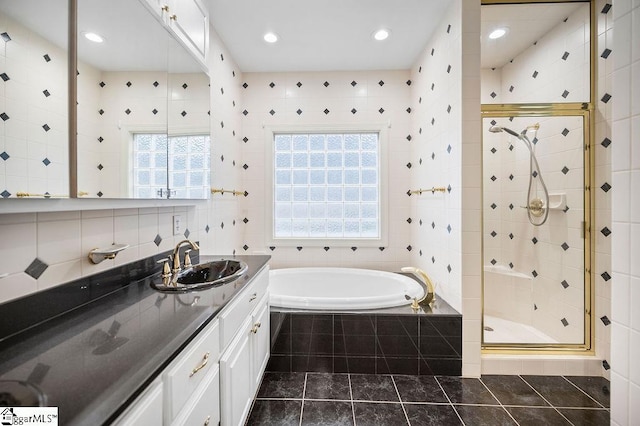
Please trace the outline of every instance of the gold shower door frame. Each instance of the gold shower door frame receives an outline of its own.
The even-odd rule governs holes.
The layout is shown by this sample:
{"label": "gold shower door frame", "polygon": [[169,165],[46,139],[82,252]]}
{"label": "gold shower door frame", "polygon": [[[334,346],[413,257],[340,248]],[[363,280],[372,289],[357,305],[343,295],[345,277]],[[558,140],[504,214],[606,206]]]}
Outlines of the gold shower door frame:
{"label": "gold shower door frame", "polygon": [[[485,285],[484,270],[482,276],[482,318],[481,322],[482,336],[482,353],[491,354],[565,354],[582,355],[594,353],[592,330],[595,329],[593,316],[595,301],[594,281],[592,263],[595,248],[592,240],[592,227],[594,211],[594,203],[593,194],[591,190],[594,185],[594,150],[593,146],[594,130],[591,103],[563,103],[561,104],[483,104],[481,111],[481,124],[485,118],[524,117],[545,117],[578,116],[583,118],[583,162],[584,194],[583,199],[584,223],[583,227],[584,244],[584,339],[582,344],[558,343],[485,343],[484,336],[484,303]],[[484,264],[484,232],[482,232],[482,258]],[[482,222],[484,225],[484,208],[482,214]],[[483,135],[481,144],[485,144]]]}

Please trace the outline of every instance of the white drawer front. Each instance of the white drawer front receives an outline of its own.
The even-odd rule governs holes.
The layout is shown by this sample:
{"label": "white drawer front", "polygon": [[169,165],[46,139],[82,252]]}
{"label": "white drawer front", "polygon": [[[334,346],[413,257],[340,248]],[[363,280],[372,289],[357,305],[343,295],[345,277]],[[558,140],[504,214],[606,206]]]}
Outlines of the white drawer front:
{"label": "white drawer front", "polygon": [[219,385],[220,379],[220,371],[217,364],[207,377],[203,385],[193,398],[193,403],[187,405],[177,418],[173,425],[180,426],[218,426],[220,419],[220,403],[219,399],[220,391]]}
{"label": "white drawer front", "polygon": [[220,348],[226,348],[236,334],[237,330],[245,319],[256,306],[266,293],[268,289],[269,276],[268,271],[269,269],[267,265],[253,280],[248,288],[244,289],[229,306],[225,307],[223,311],[219,316],[220,326]]}
{"label": "white drawer front", "polygon": [[156,426],[162,424],[163,405],[162,394],[162,383],[157,381],[146,389],[135,401],[124,414],[115,421],[113,425],[122,426]]}
{"label": "white drawer front", "polygon": [[164,379],[165,387],[165,407],[167,412],[165,417],[170,423],[209,372],[216,368],[220,353],[219,323],[214,319],[196,340],[190,344],[166,370]]}

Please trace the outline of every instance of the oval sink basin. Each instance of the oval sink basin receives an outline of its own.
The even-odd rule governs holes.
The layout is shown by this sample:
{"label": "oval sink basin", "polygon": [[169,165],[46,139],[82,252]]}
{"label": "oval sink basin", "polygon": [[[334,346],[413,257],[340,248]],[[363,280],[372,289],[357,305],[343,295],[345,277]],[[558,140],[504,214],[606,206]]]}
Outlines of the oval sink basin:
{"label": "oval sink basin", "polygon": [[163,282],[155,282],[151,284],[153,288],[160,291],[177,292],[183,292],[204,289],[221,285],[235,280],[242,276],[247,271],[248,267],[245,262],[236,260],[227,260],[221,259],[215,261],[199,264],[183,270],[169,278],[161,280]]}

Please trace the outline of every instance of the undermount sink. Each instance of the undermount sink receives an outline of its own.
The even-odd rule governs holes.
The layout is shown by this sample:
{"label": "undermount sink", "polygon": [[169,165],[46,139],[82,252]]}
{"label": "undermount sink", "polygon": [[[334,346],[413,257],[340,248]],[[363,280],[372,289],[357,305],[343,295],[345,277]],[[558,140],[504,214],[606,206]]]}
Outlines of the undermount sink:
{"label": "undermount sink", "polygon": [[242,261],[221,259],[196,265],[180,271],[165,279],[160,282],[154,282],[150,285],[158,291],[175,292],[184,292],[204,289],[221,285],[235,280],[245,274],[248,268],[247,264]]}

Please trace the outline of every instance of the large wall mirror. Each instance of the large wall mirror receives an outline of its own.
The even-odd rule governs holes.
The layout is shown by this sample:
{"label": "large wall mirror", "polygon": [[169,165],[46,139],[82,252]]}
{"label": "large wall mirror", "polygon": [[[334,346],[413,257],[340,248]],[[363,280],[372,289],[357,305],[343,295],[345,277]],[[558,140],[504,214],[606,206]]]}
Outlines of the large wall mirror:
{"label": "large wall mirror", "polygon": [[[107,2],[96,0],[82,0],[78,6],[78,194],[83,197],[156,199],[163,198],[186,199],[203,199],[208,197],[210,185],[209,78],[201,66],[172,36],[140,1],[118,0]],[[91,41],[92,34],[98,35],[103,42]]]}
{"label": "large wall mirror", "polygon": [[67,197],[69,193],[68,102],[68,36],[68,0],[0,0],[0,199],[20,197]]}

